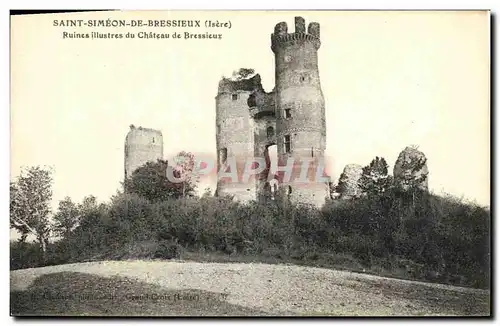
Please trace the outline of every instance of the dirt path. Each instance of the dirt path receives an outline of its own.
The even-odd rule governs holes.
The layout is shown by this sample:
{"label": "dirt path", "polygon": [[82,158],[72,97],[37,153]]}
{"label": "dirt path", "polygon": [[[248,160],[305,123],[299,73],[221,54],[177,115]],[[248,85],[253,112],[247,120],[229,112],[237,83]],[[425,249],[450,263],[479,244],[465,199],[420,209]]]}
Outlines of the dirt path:
{"label": "dirt path", "polygon": [[207,291],[220,294],[228,304],[273,314],[296,315],[368,315],[372,316],[439,315],[489,315],[489,291],[456,287],[445,285],[400,280],[327,269],[286,265],[251,264],[231,263],[205,263],[170,261],[107,261],[99,262],[61,265],[32,269],[10,271],[11,291],[27,291],[36,279],[44,275],[65,272],[85,273],[105,277],[126,277],[136,281],[154,285],[159,289]]}

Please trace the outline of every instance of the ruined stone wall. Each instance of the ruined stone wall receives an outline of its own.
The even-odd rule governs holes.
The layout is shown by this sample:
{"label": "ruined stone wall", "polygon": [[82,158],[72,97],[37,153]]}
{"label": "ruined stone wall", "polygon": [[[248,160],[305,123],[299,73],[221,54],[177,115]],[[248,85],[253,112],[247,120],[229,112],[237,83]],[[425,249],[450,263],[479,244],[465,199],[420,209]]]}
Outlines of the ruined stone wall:
{"label": "ruined stone wall", "polygon": [[247,160],[253,158],[254,152],[254,122],[249,113],[248,98],[260,84],[260,77],[257,75],[250,79],[239,81],[233,81],[229,79],[223,79],[219,84],[219,89],[216,98],[216,125],[217,163],[217,171],[220,171],[224,158],[228,160],[234,158],[236,162],[238,171],[238,178],[237,182],[232,182],[228,179],[222,179],[218,178],[217,187],[217,196],[232,195],[238,200],[247,201],[256,199],[255,182],[244,183],[240,182]]}
{"label": "ruined stone wall", "polygon": [[136,127],[131,125],[129,131],[126,136],[125,145],[125,160],[124,164],[125,174],[125,179],[131,176],[134,170],[148,162],[154,162],[159,159],[163,159],[163,139],[161,131],[142,127]]}
{"label": "ruined stone wall", "polygon": [[428,178],[429,172],[427,164],[427,160],[424,153],[415,148],[410,147],[406,147],[399,155],[395,163],[393,171],[394,180],[395,184],[407,190],[412,184],[423,190],[428,190]]}
{"label": "ruined stone wall", "polygon": [[277,161],[277,157],[272,157],[269,152],[268,148],[271,146],[276,145],[276,128],[275,105],[275,92],[267,93],[260,89],[257,89],[251,96],[251,100],[249,100],[250,114],[254,122],[254,157],[262,160],[266,162],[264,169],[259,175],[256,187],[257,199],[262,198],[267,195],[266,184],[269,180],[269,174],[271,166],[271,162]]}
{"label": "ruined stone wall", "polygon": [[266,162],[265,169],[260,173],[256,187],[257,196],[264,191],[264,186],[269,180],[269,175],[271,168],[271,163],[277,161],[277,157],[272,157],[269,152],[269,147],[275,145],[276,145],[276,120],[273,114],[254,119],[255,122],[254,133],[255,144],[254,149],[254,157],[262,160]]}
{"label": "ruined stone wall", "polygon": [[343,171],[339,179],[339,193],[341,199],[350,199],[360,197],[362,193],[359,183],[363,173],[363,167],[358,164],[349,164],[345,166]]}

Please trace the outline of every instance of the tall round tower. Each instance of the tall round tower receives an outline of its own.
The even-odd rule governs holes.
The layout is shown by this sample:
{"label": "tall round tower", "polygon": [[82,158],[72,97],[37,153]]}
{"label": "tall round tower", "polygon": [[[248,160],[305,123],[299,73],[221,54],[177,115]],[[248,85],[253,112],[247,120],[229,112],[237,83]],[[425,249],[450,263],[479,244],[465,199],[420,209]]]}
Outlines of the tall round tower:
{"label": "tall round tower", "polygon": [[[278,157],[279,164],[285,166],[291,157],[295,163],[291,180],[284,180],[280,185],[280,193],[291,201],[299,203],[307,203],[319,206],[323,205],[328,194],[328,185],[325,181],[318,178],[317,170],[324,160],[326,141],[325,103],[320,84],[318,65],[318,50],[320,46],[320,25],[314,21],[309,24],[306,33],[305,20],[301,17],[295,17],[295,33],[288,33],[287,22],[281,22],[276,25],[274,32],[271,36],[271,47],[275,55],[276,109],[277,124],[276,129]],[[300,170],[309,162],[309,170],[306,183],[299,180]]]}

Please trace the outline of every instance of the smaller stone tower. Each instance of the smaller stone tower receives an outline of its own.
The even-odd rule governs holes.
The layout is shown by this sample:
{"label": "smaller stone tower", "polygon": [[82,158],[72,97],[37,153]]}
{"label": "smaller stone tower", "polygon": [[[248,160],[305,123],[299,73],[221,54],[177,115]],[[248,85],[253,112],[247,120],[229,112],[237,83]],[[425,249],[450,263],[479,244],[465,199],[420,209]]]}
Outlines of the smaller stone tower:
{"label": "smaller stone tower", "polygon": [[159,159],[163,159],[163,139],[161,131],[148,128],[138,127],[131,125],[125,141],[125,158],[124,162],[125,172],[125,179],[131,176],[134,171],[148,162],[154,162]]}
{"label": "smaller stone tower", "polygon": [[256,200],[255,181],[246,183],[241,181],[241,177],[247,162],[254,157],[254,120],[250,117],[248,100],[251,94],[262,87],[259,74],[252,77],[239,80],[234,80],[227,78],[223,78],[219,83],[218,92],[216,98],[216,134],[217,156],[217,171],[221,171],[221,167],[232,164],[228,160],[234,160],[237,167],[238,180],[232,180],[229,178],[218,178],[217,189],[217,196],[229,195],[240,201]]}

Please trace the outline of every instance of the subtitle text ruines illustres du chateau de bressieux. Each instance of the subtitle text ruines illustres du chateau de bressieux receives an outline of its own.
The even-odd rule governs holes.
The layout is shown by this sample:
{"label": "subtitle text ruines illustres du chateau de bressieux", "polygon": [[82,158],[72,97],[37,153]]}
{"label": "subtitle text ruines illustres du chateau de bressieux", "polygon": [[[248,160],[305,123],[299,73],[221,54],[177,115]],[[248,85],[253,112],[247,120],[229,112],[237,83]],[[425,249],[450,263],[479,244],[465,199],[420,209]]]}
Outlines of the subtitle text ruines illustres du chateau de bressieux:
{"label": "subtitle text ruines illustres du chateau de bressieux", "polygon": [[[53,27],[101,28],[124,28],[128,27],[137,28],[171,28],[175,29],[182,28],[204,28],[212,30],[230,29],[232,26],[231,21],[209,20],[202,21],[200,20],[145,20],[107,19],[87,19],[75,19],[67,20],[53,20]],[[159,33],[155,31],[148,31],[146,30],[123,33],[119,32],[111,32],[89,31],[91,32],[63,30],[62,38],[77,39],[116,39],[129,38],[150,39],[222,39],[222,34],[218,33],[212,33],[208,31],[195,33],[183,30],[179,33],[177,29],[174,33]]]}

